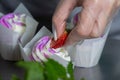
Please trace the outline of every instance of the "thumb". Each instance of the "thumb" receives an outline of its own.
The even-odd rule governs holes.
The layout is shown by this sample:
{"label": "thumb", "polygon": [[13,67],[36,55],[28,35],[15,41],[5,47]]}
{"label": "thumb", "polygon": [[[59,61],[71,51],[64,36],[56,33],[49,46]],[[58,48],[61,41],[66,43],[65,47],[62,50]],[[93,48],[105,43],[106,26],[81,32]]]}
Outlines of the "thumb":
{"label": "thumb", "polygon": [[59,38],[63,33],[65,29],[66,25],[66,21],[71,11],[73,10],[77,3],[77,0],[61,0],[57,7],[52,19],[53,25],[55,26],[53,26],[56,32],[57,38]]}

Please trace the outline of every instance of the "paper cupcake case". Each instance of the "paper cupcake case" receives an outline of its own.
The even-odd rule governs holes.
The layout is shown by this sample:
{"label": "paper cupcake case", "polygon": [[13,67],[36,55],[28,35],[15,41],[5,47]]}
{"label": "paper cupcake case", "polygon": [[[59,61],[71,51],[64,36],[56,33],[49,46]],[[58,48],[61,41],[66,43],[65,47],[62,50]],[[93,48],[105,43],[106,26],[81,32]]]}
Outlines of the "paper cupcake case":
{"label": "paper cupcake case", "polygon": [[[39,30],[39,31],[30,42],[29,41],[25,47],[24,47],[20,44],[19,43],[20,47],[21,53],[24,60],[27,61],[35,61],[33,60],[32,60],[30,56],[32,52],[33,48],[37,41],[38,42],[42,37],[47,36],[51,36],[52,37],[53,36],[51,32],[44,26]],[[63,58],[63,57],[59,55],[53,54],[54,55],[50,55],[49,58],[51,58],[57,61],[61,64],[66,67],[68,63],[70,60],[66,60],[66,58],[70,58],[71,57],[67,56]]]}
{"label": "paper cupcake case", "polygon": [[[21,43],[22,46],[24,46],[32,39],[35,34],[35,32],[37,28],[38,22],[35,20],[33,18],[29,12],[25,7],[23,4],[20,4],[13,13],[27,14],[25,15],[27,15],[25,19],[26,29],[22,36],[18,33],[11,30],[1,25],[0,26],[0,53],[3,59],[8,60],[18,60],[22,59],[20,51],[19,43]],[[2,16],[2,12],[0,15]]]}
{"label": "paper cupcake case", "polygon": [[107,38],[111,25],[112,22],[110,22],[106,29],[104,36],[100,37],[101,38],[90,39],[86,39],[82,42],[75,45],[74,44],[74,48],[73,46],[69,49],[73,49],[74,51],[75,52],[71,52],[73,51],[69,52],[70,57],[71,55],[71,59],[74,65],[79,67],[83,67],[87,68],[92,67],[98,64],[100,58],[105,44]]}

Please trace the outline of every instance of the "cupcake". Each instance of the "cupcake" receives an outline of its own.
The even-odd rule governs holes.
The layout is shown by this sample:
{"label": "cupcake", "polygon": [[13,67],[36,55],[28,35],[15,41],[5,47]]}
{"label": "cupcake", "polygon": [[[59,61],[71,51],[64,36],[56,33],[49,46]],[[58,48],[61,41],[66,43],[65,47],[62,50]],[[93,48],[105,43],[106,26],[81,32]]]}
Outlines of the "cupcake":
{"label": "cupcake", "polygon": [[32,49],[31,55],[30,53],[29,56],[31,61],[36,61],[40,62],[47,61],[47,58],[52,58],[56,60],[60,63],[66,66],[68,64],[66,63],[70,61],[70,57],[68,56],[68,52],[66,50],[63,46],[67,36],[66,33],[66,31],[58,40],[54,41],[53,38],[52,38],[49,36],[45,36],[39,39],[35,44]]}
{"label": "cupcake", "polygon": [[[33,37],[37,28],[38,22],[31,17],[33,16],[29,16],[29,13],[25,7],[23,7],[23,5],[20,5],[13,13],[5,14],[7,15],[2,15],[0,18],[0,53],[2,58],[6,60],[13,60],[11,61],[21,60],[22,58],[20,53],[20,49],[19,44],[20,42],[22,46],[25,46]],[[24,11],[20,11],[19,7],[22,6],[22,9]]]}
{"label": "cupcake", "polygon": [[9,14],[8,14],[4,16],[2,16],[0,20],[0,24],[4,27],[5,27],[18,33],[21,35],[25,32],[26,28],[25,19],[26,19],[26,15],[24,14],[15,13],[11,13]]}

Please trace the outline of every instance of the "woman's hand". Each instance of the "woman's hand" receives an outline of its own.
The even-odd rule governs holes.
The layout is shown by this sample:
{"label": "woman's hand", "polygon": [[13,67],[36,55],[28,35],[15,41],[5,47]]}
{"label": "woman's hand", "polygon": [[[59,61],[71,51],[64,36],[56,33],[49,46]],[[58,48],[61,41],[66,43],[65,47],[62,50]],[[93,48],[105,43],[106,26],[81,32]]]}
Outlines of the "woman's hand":
{"label": "woman's hand", "polygon": [[74,8],[78,6],[82,6],[83,9],[82,10],[79,14],[78,12],[78,20],[75,26],[70,33],[67,39],[66,44],[67,45],[69,45],[79,41],[82,39],[90,38],[94,38],[102,36],[104,32],[106,26],[111,19],[117,11],[120,5],[120,0],[61,0],[57,8],[56,9],[55,14],[53,16],[53,23],[57,33],[57,37],[59,38],[63,33],[65,29],[66,25],[66,21],[69,15]]}

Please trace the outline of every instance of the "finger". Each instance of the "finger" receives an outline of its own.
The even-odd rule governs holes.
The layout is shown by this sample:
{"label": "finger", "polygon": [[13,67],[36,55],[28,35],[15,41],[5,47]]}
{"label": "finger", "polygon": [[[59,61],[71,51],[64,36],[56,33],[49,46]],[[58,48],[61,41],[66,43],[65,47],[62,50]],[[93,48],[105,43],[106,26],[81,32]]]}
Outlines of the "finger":
{"label": "finger", "polygon": [[102,8],[99,15],[98,16],[95,22],[95,24],[92,32],[91,33],[91,37],[99,37],[104,35],[107,25],[111,19],[115,11],[113,10],[117,10],[113,8],[115,8],[115,3],[112,2],[111,4],[111,1],[106,1],[107,4],[108,2],[108,5],[105,4],[105,2],[105,0],[103,4],[101,4],[101,6]]}
{"label": "finger", "polygon": [[102,12],[101,12],[98,17],[96,21],[95,22],[94,27],[90,35],[92,37],[90,38],[95,38],[100,37],[104,35],[105,29],[109,21],[108,20],[108,16],[104,16],[106,15]]}
{"label": "finger", "polygon": [[61,1],[56,9],[55,14],[53,16],[53,23],[57,33],[57,37],[59,38],[61,36],[65,29],[66,25],[66,21],[70,13],[76,5],[77,1],[78,0],[61,0]]}
{"label": "finger", "polygon": [[76,26],[70,33],[68,37],[65,45],[70,45],[74,43],[81,41],[80,40],[88,37],[92,30],[95,19],[94,21],[91,16],[89,14],[89,12],[88,12],[83,9],[81,13],[79,14],[79,18]]}
{"label": "finger", "polygon": [[78,42],[83,39],[88,38],[89,38],[91,33],[94,26],[95,21],[100,11],[100,9],[98,8],[96,8],[96,3],[95,5],[89,4],[91,5],[88,4],[87,6],[87,2],[84,7],[83,5],[83,10],[81,12],[78,16],[79,17],[78,20],[76,27],[72,30],[67,39],[66,42],[65,46],[70,45],[74,43]]}

